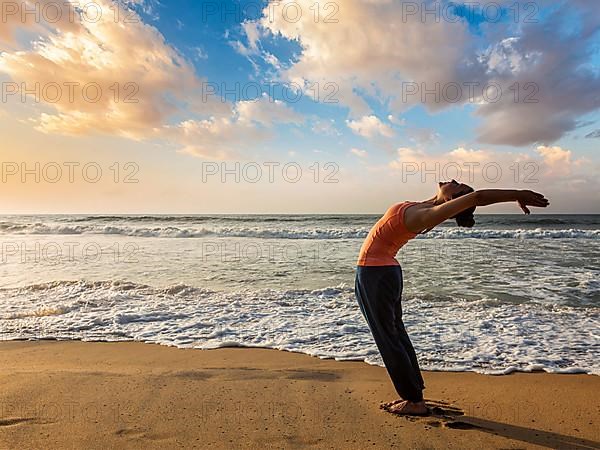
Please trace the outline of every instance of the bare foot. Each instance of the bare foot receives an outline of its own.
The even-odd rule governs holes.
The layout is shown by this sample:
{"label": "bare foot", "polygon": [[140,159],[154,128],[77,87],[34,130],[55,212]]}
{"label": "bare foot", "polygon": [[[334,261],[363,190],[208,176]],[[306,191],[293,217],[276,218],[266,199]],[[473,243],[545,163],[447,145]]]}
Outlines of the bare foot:
{"label": "bare foot", "polygon": [[403,399],[399,399],[389,402],[385,402],[380,404],[380,408],[383,409],[388,409],[392,406],[404,401]]}
{"label": "bare foot", "polygon": [[426,406],[424,401],[419,402],[403,401],[398,403],[397,403],[387,409],[389,412],[400,415],[408,415],[421,416],[426,415],[430,412]]}

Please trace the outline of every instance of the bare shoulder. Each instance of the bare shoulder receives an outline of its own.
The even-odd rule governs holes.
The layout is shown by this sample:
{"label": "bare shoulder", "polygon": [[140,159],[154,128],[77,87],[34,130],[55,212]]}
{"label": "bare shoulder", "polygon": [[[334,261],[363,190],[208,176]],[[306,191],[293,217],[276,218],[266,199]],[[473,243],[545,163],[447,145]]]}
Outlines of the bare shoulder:
{"label": "bare shoulder", "polygon": [[406,228],[410,231],[414,233],[419,233],[425,229],[425,227],[423,224],[423,219],[424,213],[432,209],[433,205],[429,203],[416,203],[408,207],[407,207],[404,213],[404,224]]}

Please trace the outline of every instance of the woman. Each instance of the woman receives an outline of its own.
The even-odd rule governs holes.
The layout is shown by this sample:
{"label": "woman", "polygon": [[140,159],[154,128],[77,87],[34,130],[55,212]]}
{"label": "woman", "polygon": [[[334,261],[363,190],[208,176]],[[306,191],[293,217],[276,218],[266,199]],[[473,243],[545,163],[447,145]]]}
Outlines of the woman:
{"label": "woman", "polygon": [[404,202],[392,206],[371,230],[362,246],[359,257],[356,277],[355,292],[361,310],[367,321],[390,377],[401,399],[382,405],[387,410],[398,414],[417,415],[427,414],[428,410],[423,400],[424,383],[420,371],[416,355],[402,320],[401,297],[403,282],[401,268],[395,257],[400,248],[418,235],[428,231],[450,218],[455,218],[458,226],[473,227],[475,222],[473,214],[477,206],[516,201],[526,214],[530,213],[528,206],[546,207],[550,204],[543,195],[531,191],[487,189],[475,191],[470,187],[452,180],[451,182],[440,182],[437,194],[424,202]]}

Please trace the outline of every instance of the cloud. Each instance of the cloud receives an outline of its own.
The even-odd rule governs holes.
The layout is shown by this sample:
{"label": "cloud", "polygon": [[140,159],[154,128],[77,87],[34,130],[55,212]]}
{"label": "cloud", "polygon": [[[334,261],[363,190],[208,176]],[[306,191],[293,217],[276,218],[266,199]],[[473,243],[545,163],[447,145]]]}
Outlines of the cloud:
{"label": "cloud", "polygon": [[[300,44],[301,52],[278,72],[283,79],[303,85],[330,82],[338,86],[337,100],[350,109],[352,117],[369,116],[373,111],[369,104],[376,100],[396,114],[421,104],[431,113],[470,103],[482,122],[478,130],[478,140],[484,143],[519,146],[553,142],[575,128],[580,117],[597,109],[600,104],[600,77],[591,64],[600,19],[593,1],[558,2],[539,1],[540,13],[531,21],[520,20],[517,27],[512,20],[479,27],[479,33],[472,34],[465,20],[422,20],[419,14],[408,16],[398,2],[385,0],[369,1],[340,0],[336,23],[314,19],[313,15],[305,14],[295,21],[287,20],[285,12],[291,2],[309,10],[311,0],[282,0],[265,8],[263,18],[255,23],[262,31],[253,28],[248,40],[254,50],[261,51],[256,39],[283,39]],[[503,92],[498,99],[488,94],[497,88]],[[512,2],[502,2],[507,7],[515,7]],[[517,5],[523,13],[525,1]]]}
{"label": "cloud", "polygon": [[426,128],[410,128],[406,130],[406,133],[409,137],[411,141],[420,146],[424,146],[439,142],[440,135],[432,129]]}
{"label": "cloud", "polygon": [[303,123],[303,117],[288,107],[282,102],[264,95],[256,100],[239,102],[234,105],[228,116],[223,115],[203,120],[187,120],[175,126],[168,126],[165,131],[160,137],[169,139],[183,146],[183,152],[203,158],[209,158],[221,160],[233,158],[243,159],[252,147],[267,140],[273,136],[272,128],[276,123],[299,124]]}
{"label": "cloud", "polygon": [[255,144],[262,142],[270,137],[270,133],[264,129],[254,127],[251,123],[237,120],[233,118],[220,117],[203,120],[190,120],[182,122],[175,126],[167,127],[161,137],[168,138],[182,146],[182,152],[207,159],[223,160],[233,158],[244,158],[243,150]]}
{"label": "cloud", "polygon": [[[600,104],[600,77],[589,63],[593,50],[592,42],[600,23],[600,16],[593,12],[592,3],[564,4],[552,10],[543,23],[525,26],[522,35],[504,40],[491,47],[487,55],[482,58],[482,62],[487,65],[489,78],[487,82],[490,87],[493,83],[502,89],[502,96],[498,101],[485,103],[478,107],[476,114],[485,120],[479,130],[478,140],[484,143],[519,146],[535,143],[552,143],[577,127],[579,118],[597,109]],[[565,22],[576,9],[581,16],[581,31],[561,32]]]}
{"label": "cloud", "polygon": [[403,126],[406,124],[406,120],[403,118],[398,118],[393,115],[388,115],[388,121],[393,124],[399,126]]}
{"label": "cloud", "polygon": [[[458,73],[463,71],[463,50],[468,43],[468,35],[464,26],[456,26],[444,21],[423,22],[419,20],[407,20],[401,8],[395,1],[360,1],[346,0],[336,3],[338,11],[328,9],[322,20],[315,20],[311,14],[304,14],[296,21],[288,20],[286,13],[292,4],[307,11],[312,5],[309,0],[284,0],[265,7],[263,20],[256,22],[263,30],[262,37],[269,34],[299,43],[303,52],[295,62],[281,74],[284,79],[302,85],[306,83],[335,83],[339,89],[336,96],[344,105],[350,106],[354,116],[367,114],[371,111],[363,95],[376,96],[378,91],[392,97],[399,92],[403,81],[419,80],[433,83],[457,78]],[[401,105],[402,99],[396,99],[396,109],[401,111],[412,105]],[[248,40],[252,43],[258,34],[254,31]],[[430,103],[432,109],[440,109],[441,105]],[[352,36],[352,45],[348,44],[348,36]],[[419,101],[411,99],[413,105]]]}
{"label": "cloud", "polygon": [[301,124],[304,121],[302,116],[290,108],[283,102],[279,100],[274,100],[264,93],[261,97],[255,100],[243,101],[238,102],[235,108],[239,116],[239,122],[255,123],[267,126],[271,126],[275,123]]}
{"label": "cloud", "polygon": [[[75,11],[74,3],[68,1],[62,2],[58,2],[54,0],[38,0],[34,2],[7,0],[0,0],[0,10],[2,14],[1,20],[2,24],[0,28],[0,44],[14,44],[16,31],[22,29],[44,35],[59,28],[65,32],[76,32],[81,26],[80,16]],[[95,8],[90,8],[90,16],[94,15],[96,11]]]}
{"label": "cloud", "polygon": [[[431,154],[421,149],[416,149],[409,147],[401,147],[396,150],[397,158],[389,163],[390,168],[400,170],[435,175],[435,181],[448,180],[454,178],[458,180],[473,182],[474,178],[470,176],[474,167],[481,167],[487,163],[497,161],[496,154],[489,150],[478,150],[459,147],[448,152],[440,154]],[[506,158],[509,160],[513,157],[509,154]]]}
{"label": "cloud", "polygon": [[597,129],[593,131],[585,136],[585,138],[591,139],[594,138],[600,138],[600,129]]}
{"label": "cloud", "polygon": [[260,52],[259,45],[262,32],[261,28],[259,27],[257,23],[251,21],[247,21],[242,24],[242,28],[248,41],[247,47],[238,41],[236,47],[242,55],[246,56],[251,55],[258,55]]}
{"label": "cloud", "polygon": [[311,130],[315,133],[330,136],[341,136],[340,131],[336,128],[334,119],[318,119],[314,121]]}
{"label": "cloud", "polygon": [[200,46],[196,46],[198,47],[194,47],[193,52],[194,50],[194,58],[197,60],[204,60],[208,59],[208,55],[206,51]]}
{"label": "cloud", "polygon": [[447,152],[436,154],[408,147],[399,148],[396,152],[397,157],[389,163],[389,167],[409,178],[415,178],[423,182],[435,182],[453,179],[480,187],[509,187],[517,185],[525,189],[531,189],[537,186],[565,187],[571,190],[581,189],[583,179],[590,186],[598,184],[596,173],[597,169],[584,158],[575,158],[572,151],[558,146],[551,147],[539,146],[533,151],[515,152],[503,152],[486,149],[470,149],[459,147]]}
{"label": "cloud", "polygon": [[376,136],[393,137],[394,133],[393,129],[388,125],[384,123],[377,117],[373,115],[365,116],[357,120],[349,120],[346,122],[348,127],[356,134],[368,138],[372,138]]}
{"label": "cloud", "polygon": [[37,86],[47,109],[39,118],[36,129],[45,132],[79,135],[94,133],[108,133],[142,140],[151,129],[161,126],[180,106],[193,91],[198,89],[200,80],[196,77],[193,67],[173,48],[166,43],[162,35],[154,28],[143,23],[139,17],[125,24],[114,21],[114,8],[122,8],[107,0],[100,0],[94,3],[102,12],[102,18],[96,22],[80,20],[66,29],[55,28],[45,38],[36,40],[30,48],[18,51],[6,51],[0,54],[0,71],[8,74],[13,81],[29,90]]}
{"label": "cloud", "polygon": [[538,146],[536,152],[542,156],[547,173],[551,175],[560,175],[565,176],[570,175],[575,167],[580,165],[585,161],[582,159],[573,161],[572,157],[572,153],[570,150],[566,150],[558,146],[549,147],[547,146]]}
{"label": "cloud", "polygon": [[[13,41],[0,47],[0,71],[8,75],[17,89],[37,90],[40,102],[35,108],[39,115],[31,120],[37,130],[46,133],[80,136],[99,134],[115,135],[135,140],[157,140],[181,146],[184,151],[201,157],[222,158],[241,154],[251,146],[272,137],[273,133],[265,129],[276,123],[301,124],[304,118],[282,102],[264,96],[255,101],[224,102],[216,96],[203,96],[204,79],[197,75],[192,64],[167,42],[159,31],[145,23],[135,11],[108,0],[98,0],[93,4],[101,9],[100,20],[86,20],[74,9],[75,2],[62,4],[75,15],[69,22],[54,24],[10,20],[10,26],[2,29],[1,39],[8,40],[16,29],[30,31],[37,37],[30,43]],[[142,0],[133,0],[127,3],[142,8],[152,8],[154,3]],[[114,20],[117,11],[127,22]],[[197,57],[206,57],[198,46]],[[10,98],[22,99],[18,92]]]}
{"label": "cloud", "polygon": [[368,152],[364,150],[356,148],[352,148],[350,151],[350,153],[360,158],[365,158],[368,156]]}

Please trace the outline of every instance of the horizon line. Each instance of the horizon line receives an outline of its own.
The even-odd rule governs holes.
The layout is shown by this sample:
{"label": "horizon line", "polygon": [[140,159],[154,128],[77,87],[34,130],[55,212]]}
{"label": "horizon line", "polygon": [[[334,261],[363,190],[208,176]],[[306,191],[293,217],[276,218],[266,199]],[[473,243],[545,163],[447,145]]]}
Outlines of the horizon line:
{"label": "horizon line", "polygon": [[[116,217],[121,216],[125,217],[128,216],[273,216],[277,215],[284,216],[345,216],[368,215],[382,215],[384,212],[377,212],[371,213],[367,212],[347,213],[283,213],[279,212],[267,213],[193,213],[159,213],[155,212],[135,213],[113,213],[109,212],[103,213],[67,212],[45,212],[41,213],[0,213],[0,217],[5,216],[48,216],[52,215],[57,216],[112,216]],[[579,212],[575,213],[533,213],[529,216],[553,216],[600,215],[600,212]],[[526,214],[520,213],[476,213],[475,216],[496,216],[503,215],[526,216]]]}

